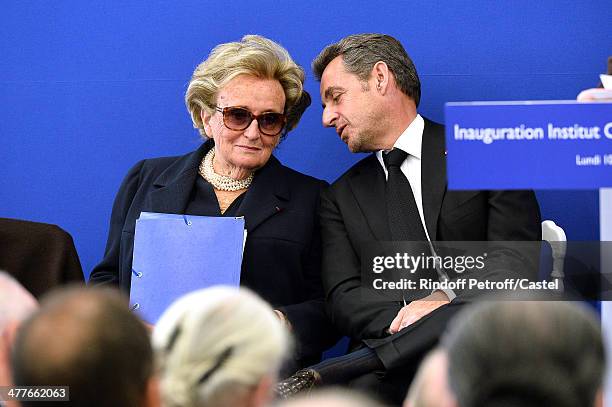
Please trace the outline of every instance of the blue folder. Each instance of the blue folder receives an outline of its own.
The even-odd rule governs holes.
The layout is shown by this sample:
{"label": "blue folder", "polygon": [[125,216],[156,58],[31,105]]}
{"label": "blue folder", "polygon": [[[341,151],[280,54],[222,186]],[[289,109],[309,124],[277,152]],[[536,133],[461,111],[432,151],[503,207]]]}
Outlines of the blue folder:
{"label": "blue folder", "polygon": [[146,322],[154,324],[169,305],[179,297],[191,291],[220,284],[238,287],[240,282],[240,274],[245,237],[244,218],[224,217],[210,217],[142,212],[136,223],[130,296],[130,304]]}

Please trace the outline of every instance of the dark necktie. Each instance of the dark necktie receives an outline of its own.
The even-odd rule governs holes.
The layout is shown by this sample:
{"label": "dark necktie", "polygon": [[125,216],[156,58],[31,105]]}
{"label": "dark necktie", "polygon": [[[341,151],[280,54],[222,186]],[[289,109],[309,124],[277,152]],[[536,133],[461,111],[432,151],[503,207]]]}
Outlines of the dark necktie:
{"label": "dark necktie", "polygon": [[383,154],[383,160],[388,172],[388,178],[386,186],[387,214],[392,240],[397,241],[427,241],[426,235],[421,220],[410,183],[400,169],[401,165],[408,155],[407,153],[399,149],[395,148],[387,154]]}
{"label": "dark necktie", "polygon": [[[382,157],[388,172],[388,177],[386,187],[387,209],[388,219],[392,240],[401,241],[422,242],[417,244],[413,243],[409,246],[410,254],[416,256],[430,254],[427,238],[421,220],[412,189],[408,180],[399,167],[409,154],[396,148]],[[436,271],[432,269],[420,267],[414,274],[401,274],[401,276],[419,280],[424,279],[437,280]],[[432,290],[422,289],[414,289],[403,292],[404,302],[420,299],[430,294]]]}

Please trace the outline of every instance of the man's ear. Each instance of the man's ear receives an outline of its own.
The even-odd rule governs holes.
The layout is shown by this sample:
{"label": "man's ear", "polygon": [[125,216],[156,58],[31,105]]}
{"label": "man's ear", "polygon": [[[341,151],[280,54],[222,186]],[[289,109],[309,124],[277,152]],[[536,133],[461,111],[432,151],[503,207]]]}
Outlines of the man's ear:
{"label": "man's ear", "polygon": [[390,71],[386,63],[382,61],[378,61],[373,67],[371,72],[371,76],[372,83],[376,90],[382,94],[386,94],[388,86],[390,82]]}

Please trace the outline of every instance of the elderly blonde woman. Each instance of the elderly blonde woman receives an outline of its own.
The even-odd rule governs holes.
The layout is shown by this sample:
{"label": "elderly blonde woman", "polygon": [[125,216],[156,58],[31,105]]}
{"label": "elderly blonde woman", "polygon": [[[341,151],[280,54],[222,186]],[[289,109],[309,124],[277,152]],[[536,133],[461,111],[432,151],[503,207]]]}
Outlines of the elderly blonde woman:
{"label": "elderly blonde woman", "polygon": [[198,128],[205,141],[197,150],[184,156],[142,160],[131,169],[122,183],[114,204],[105,256],[92,272],[90,281],[96,284],[115,284],[129,293],[135,222],[142,211],[212,216],[244,216],[248,233],[242,264],[241,284],[252,289],[275,308],[277,315],[297,337],[296,361],[298,365],[305,365],[319,358],[321,351],[333,341],[334,337],[325,313],[320,278],[320,242],[317,212],[320,190],[325,183],[283,166],[272,154],[282,137],[296,125],[311,99],[303,90],[304,72],[281,46],[261,36],[247,35],[241,41],[222,44],[213,49],[208,58],[195,69],[185,97],[194,127]]}
{"label": "elderly blonde woman", "polygon": [[196,407],[200,406],[215,407],[227,406],[236,407],[247,406],[256,407],[265,405],[270,401],[272,390],[281,361],[288,347],[288,335],[268,305],[250,291],[219,286],[194,292],[179,299],[163,314],[153,333],[153,345],[159,362],[161,395],[164,407]]}

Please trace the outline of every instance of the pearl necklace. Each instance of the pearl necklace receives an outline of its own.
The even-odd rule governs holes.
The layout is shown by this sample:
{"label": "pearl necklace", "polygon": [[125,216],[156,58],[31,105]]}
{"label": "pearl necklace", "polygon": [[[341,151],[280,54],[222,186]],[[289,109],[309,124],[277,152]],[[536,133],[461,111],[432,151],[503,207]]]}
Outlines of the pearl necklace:
{"label": "pearl necklace", "polygon": [[252,182],[253,178],[253,172],[246,178],[241,180],[237,180],[225,175],[220,175],[215,172],[213,166],[214,152],[214,148],[213,146],[205,156],[199,166],[199,174],[212,185],[215,189],[223,191],[236,191],[248,188]]}

